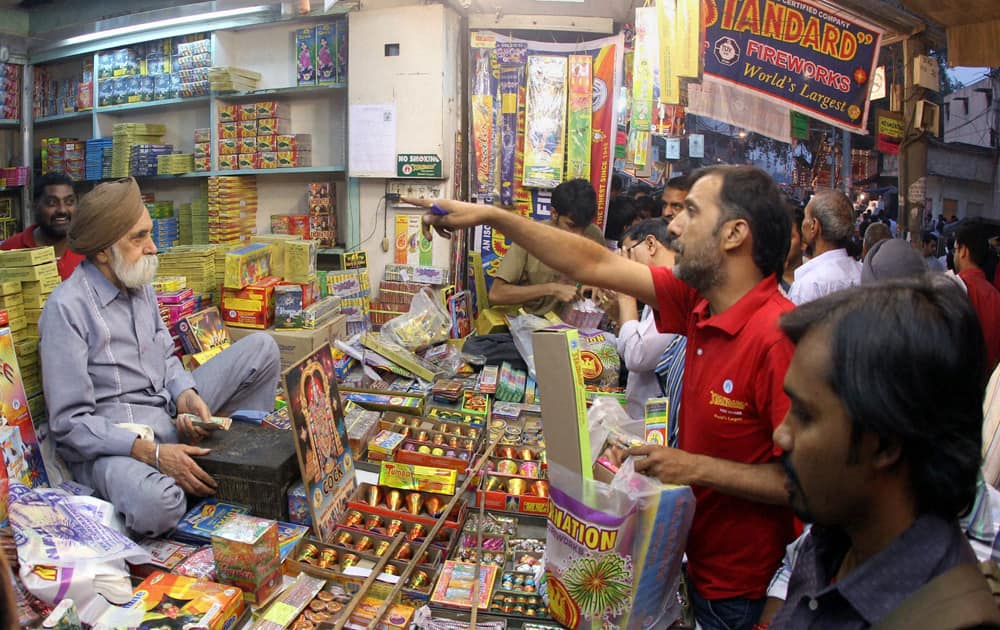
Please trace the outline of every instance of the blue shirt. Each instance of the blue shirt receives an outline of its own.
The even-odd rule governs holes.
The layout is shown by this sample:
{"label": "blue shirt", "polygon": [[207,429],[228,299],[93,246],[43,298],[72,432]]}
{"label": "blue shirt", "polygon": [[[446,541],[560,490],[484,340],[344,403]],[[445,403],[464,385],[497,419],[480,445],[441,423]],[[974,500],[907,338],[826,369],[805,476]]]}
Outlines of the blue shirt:
{"label": "blue shirt", "polygon": [[157,442],[178,442],[177,434],[171,419],[176,410],[175,401],[182,392],[195,386],[192,375],[184,369],[175,355],[170,333],[161,318],[153,289],[148,285],[136,290],[119,291],[90,261],[83,261],[67,280],[57,287],[47,301],[39,322],[42,377],[51,430],[59,454],[69,463],[87,462],[102,456],[128,456],[137,434],[115,425],[122,423],[144,424],[153,428]]}
{"label": "blue shirt", "polygon": [[831,583],[850,544],[846,536],[839,530],[814,526],[804,541],[790,579],[788,597],[769,627],[773,630],[786,628],[803,629],[862,629],[875,624],[926,583],[963,562],[976,562],[976,557],[956,522],[927,514],[921,516],[905,531],[880,552],[856,568],[839,581]]}

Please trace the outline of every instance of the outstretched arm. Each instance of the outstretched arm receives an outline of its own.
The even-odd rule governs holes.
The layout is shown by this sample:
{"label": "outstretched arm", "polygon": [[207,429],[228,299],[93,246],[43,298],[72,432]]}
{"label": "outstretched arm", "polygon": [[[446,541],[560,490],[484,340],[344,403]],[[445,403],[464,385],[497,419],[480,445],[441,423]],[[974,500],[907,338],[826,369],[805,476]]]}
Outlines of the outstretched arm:
{"label": "outstretched arm", "polygon": [[546,265],[582,284],[611,289],[631,295],[648,304],[656,304],[656,295],[651,275],[647,266],[618,256],[591,240],[554,227],[533,221],[497,207],[452,200],[429,200],[405,199],[409,203],[432,209],[423,217],[424,225],[432,227],[447,238],[453,230],[487,224],[505,234]]}

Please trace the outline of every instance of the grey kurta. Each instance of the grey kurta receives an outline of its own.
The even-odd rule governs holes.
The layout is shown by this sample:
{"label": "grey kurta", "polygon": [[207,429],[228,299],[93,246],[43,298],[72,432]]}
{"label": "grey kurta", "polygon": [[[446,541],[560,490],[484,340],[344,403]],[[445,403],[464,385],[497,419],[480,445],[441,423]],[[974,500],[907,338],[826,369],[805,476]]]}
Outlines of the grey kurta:
{"label": "grey kurta", "polygon": [[173,527],[185,511],[185,495],[172,479],[129,456],[136,434],[115,425],[126,422],[151,426],[158,442],[175,443],[179,438],[171,420],[176,413],[175,401],[182,392],[194,386],[214,413],[242,408],[272,410],[280,367],[277,346],[265,333],[248,336],[193,372],[186,372],[175,355],[170,333],[160,317],[152,286],[121,292],[90,261],[84,261],[49,297],[39,322],[43,386],[51,429],[58,453],[67,463],[78,481],[93,487],[99,495],[111,501],[133,531],[155,536]]}

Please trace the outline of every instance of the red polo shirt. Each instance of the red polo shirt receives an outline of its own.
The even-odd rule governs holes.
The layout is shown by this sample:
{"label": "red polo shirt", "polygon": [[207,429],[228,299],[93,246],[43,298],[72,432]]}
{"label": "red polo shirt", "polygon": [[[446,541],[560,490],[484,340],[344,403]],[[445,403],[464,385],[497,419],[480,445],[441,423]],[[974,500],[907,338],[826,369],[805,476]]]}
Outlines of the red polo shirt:
{"label": "red polo shirt", "polygon": [[[774,275],[763,280],[725,312],[712,316],[706,299],[663,267],[651,267],[658,302],[657,323],[660,333],[682,333],[688,337],[679,421],[679,448],[689,452],[745,463],[764,463],[776,460],[779,452],[772,441],[773,431],[783,420],[790,403],[783,389],[784,377],[795,347],[777,327],[778,317],[795,306],[781,294]],[[785,552],[785,545],[794,537],[792,513],[789,509],[756,503],[726,495],[704,487],[693,486],[697,504],[687,547],[689,576],[699,595],[711,600],[736,597],[761,598],[765,591]]]}
{"label": "red polo shirt", "polygon": [[[0,249],[5,250],[10,250],[32,248],[38,247],[33,235],[34,231],[38,228],[37,224],[29,227],[22,232],[13,235],[0,244]],[[66,280],[73,272],[79,263],[85,259],[85,257],[72,251],[68,247],[57,261],[57,267],[62,280]]]}
{"label": "red polo shirt", "polygon": [[1000,359],[1000,292],[986,278],[984,272],[980,269],[965,269],[958,274],[965,284],[967,288],[970,301],[979,318],[985,341],[988,365],[987,374],[991,373]]}

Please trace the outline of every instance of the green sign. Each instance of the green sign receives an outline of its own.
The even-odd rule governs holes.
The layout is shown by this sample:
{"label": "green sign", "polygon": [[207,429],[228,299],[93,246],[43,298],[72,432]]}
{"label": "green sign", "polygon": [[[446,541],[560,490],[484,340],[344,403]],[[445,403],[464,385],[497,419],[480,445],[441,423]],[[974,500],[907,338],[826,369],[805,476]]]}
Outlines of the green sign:
{"label": "green sign", "polygon": [[795,111],[791,111],[791,137],[797,139],[808,140],[809,136],[809,117]]}
{"label": "green sign", "polygon": [[397,176],[409,178],[442,178],[441,165],[441,160],[436,154],[397,154]]}

